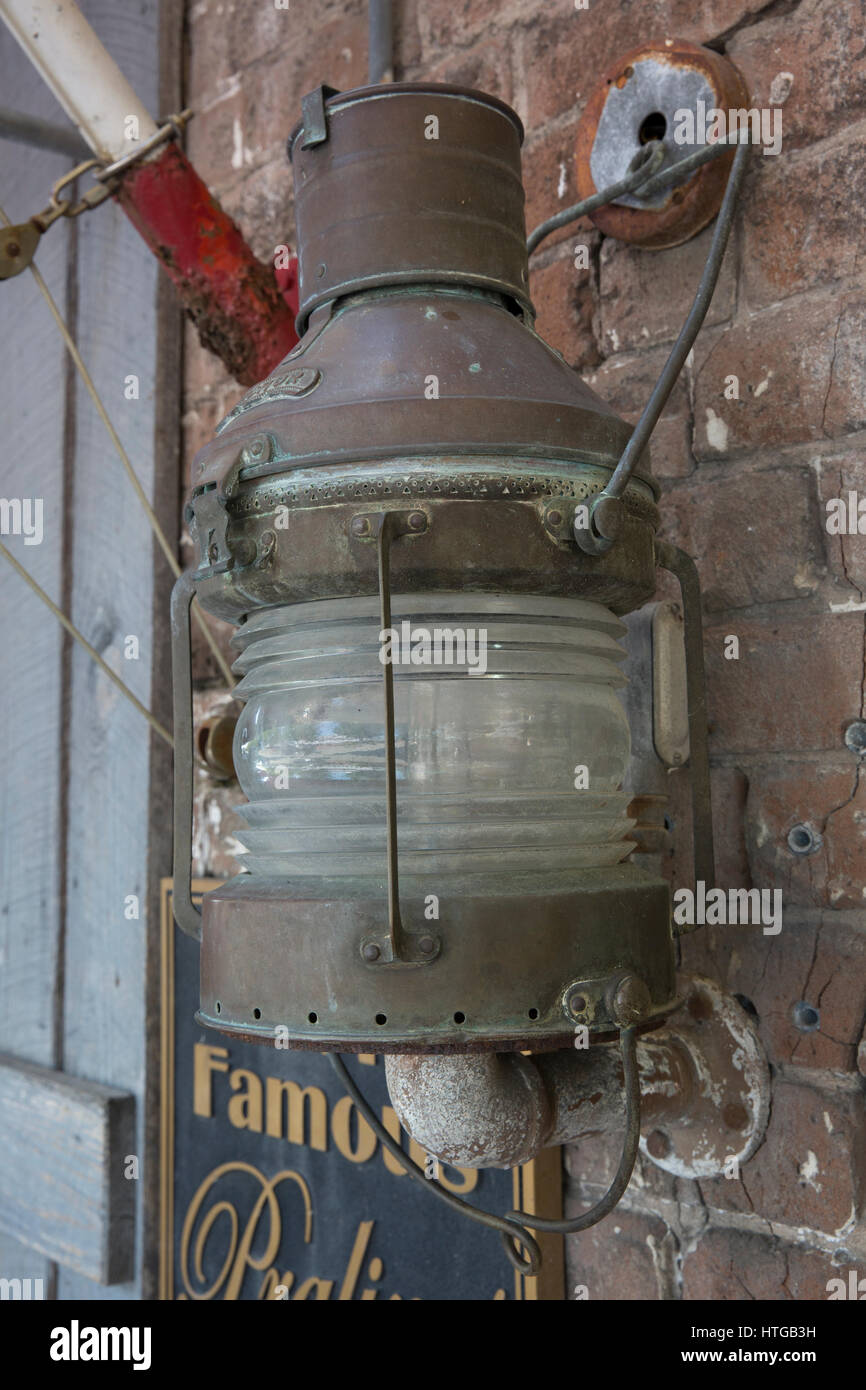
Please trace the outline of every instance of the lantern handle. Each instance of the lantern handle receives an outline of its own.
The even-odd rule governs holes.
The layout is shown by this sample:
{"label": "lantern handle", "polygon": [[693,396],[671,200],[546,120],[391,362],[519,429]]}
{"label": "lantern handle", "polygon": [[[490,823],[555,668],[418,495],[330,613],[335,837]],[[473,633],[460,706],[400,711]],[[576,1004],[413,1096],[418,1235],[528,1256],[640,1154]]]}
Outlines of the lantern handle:
{"label": "lantern handle", "polygon": [[191,889],[193,798],[193,732],[190,617],[195,590],[194,573],[187,570],[179,576],[172,590],[171,607],[174,750],[173,912],[176,922],[187,935],[200,942],[202,938],[201,910],[193,903]]}
{"label": "lantern handle", "polygon": [[658,565],[676,577],[681,594],[684,619],[684,643],[685,647],[693,835],[693,866],[695,882],[703,881],[708,890],[715,886],[715,874],[707,706],[702,623],[702,597],[698,570],[691,556],[670,543],[656,541],[656,558]]}

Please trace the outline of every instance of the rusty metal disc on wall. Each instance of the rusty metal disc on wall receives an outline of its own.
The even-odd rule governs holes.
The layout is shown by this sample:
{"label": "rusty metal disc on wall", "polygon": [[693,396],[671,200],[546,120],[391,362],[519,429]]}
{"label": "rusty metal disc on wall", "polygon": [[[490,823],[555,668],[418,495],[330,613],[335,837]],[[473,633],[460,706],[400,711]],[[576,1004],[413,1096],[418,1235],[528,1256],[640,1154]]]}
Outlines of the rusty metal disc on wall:
{"label": "rusty metal disc on wall", "polygon": [[[705,143],[703,127],[712,110],[735,111],[748,106],[748,92],[737,69],[724,56],[686,41],[666,39],[643,45],[617,58],[605,72],[590,97],[578,128],[576,158],[578,195],[581,200],[626,176],[631,159],[651,139],[665,140],[663,170]],[[591,213],[590,218],[607,236],[655,250],[680,244],[695,235],[715,217],[721,203],[734,150],[700,167],[680,184],[642,201],[637,191]],[[683,112],[694,113],[690,140],[688,117]]]}

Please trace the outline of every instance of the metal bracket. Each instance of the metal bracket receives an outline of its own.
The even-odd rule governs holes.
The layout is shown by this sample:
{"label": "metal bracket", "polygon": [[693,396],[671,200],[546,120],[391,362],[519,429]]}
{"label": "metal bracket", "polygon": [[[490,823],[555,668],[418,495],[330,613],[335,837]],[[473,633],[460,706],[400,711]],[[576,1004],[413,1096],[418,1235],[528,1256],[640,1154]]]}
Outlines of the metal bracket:
{"label": "metal bracket", "polygon": [[301,148],[306,149],[326,142],[328,138],[327,115],[325,104],[328,98],[339,94],[339,90],[325,84],[322,84],[301,98],[303,133]]}
{"label": "metal bracket", "polygon": [[691,782],[694,878],[705,883],[708,889],[715,885],[715,874],[705,674],[703,648],[702,605],[699,575],[692,557],[671,544],[656,541],[657,563],[676,577],[680,587],[684,619],[684,633]]}

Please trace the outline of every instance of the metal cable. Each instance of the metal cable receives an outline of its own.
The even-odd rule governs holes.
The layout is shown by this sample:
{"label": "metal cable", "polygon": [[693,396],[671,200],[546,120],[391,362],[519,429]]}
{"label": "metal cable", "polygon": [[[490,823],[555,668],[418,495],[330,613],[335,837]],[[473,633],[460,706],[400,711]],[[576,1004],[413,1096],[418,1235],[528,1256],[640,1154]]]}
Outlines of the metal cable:
{"label": "metal cable", "polygon": [[627,193],[633,192],[644,185],[657,171],[664,157],[664,144],[660,141],[650,141],[635,154],[629,166],[629,172],[623,179],[588,197],[577,204],[562,210],[538,226],[527,239],[527,253],[531,255],[543,239],[559,228]]}
{"label": "metal cable", "polygon": [[[70,332],[46,283],[35,263],[31,262],[29,268],[50,310],[72,359],[87,389],[146,515],[152,531],[176,578],[181,574],[181,568],[137,476],[126,451],[110,419]],[[200,628],[213,653],[230,689],[234,686],[235,680],[201,611],[196,605],[193,610]],[[0,218],[7,227],[13,225],[0,205]]]}
{"label": "metal cable", "polygon": [[736,202],[744,174],[749,151],[749,143],[742,143],[737,149],[714,230],[711,245],[695,297],[685,322],[638,422],[608,483],[602,492],[605,496],[619,498],[625,490],[637,461],[646,445],[703,323],[715,289],[733,221]]}
{"label": "metal cable", "polygon": [[[520,1222],[527,1220],[535,1225],[535,1218],[521,1215],[520,1219],[499,1216],[479,1209],[442,1187],[426,1175],[423,1169],[407,1156],[401,1145],[384,1127],[354,1081],[339,1054],[333,1052],[328,1055],[331,1065],[361,1114],[382,1144],[406,1170],[411,1178],[420,1183],[448,1206],[488,1228],[498,1230],[504,1239],[506,1252],[513,1267],[526,1276],[534,1274],[541,1268],[541,1252],[537,1242]],[[525,1249],[525,1260],[515,1248],[515,1240]]]}
{"label": "metal cable", "polygon": [[[504,1251],[514,1267],[526,1276],[536,1273],[541,1264],[540,1249],[527,1228],[540,1232],[566,1235],[586,1230],[608,1216],[618,1204],[630,1181],[637,1155],[640,1137],[640,1078],[637,1060],[635,1028],[626,1026],[620,1033],[626,1115],[623,1147],[617,1171],[606,1193],[590,1210],[572,1219],[545,1218],[521,1211],[512,1211],[501,1217],[482,1211],[433,1183],[432,1189],[441,1200],[470,1218],[499,1231]],[[330,1062],[358,1109],[385,1147],[407,1168],[411,1176],[430,1189],[432,1184],[422,1169],[406,1156],[401,1146],[381,1124],[350,1075],[339,1054],[329,1053]],[[515,1238],[527,1252],[525,1260],[515,1247]]]}
{"label": "metal cable", "polygon": [[[633,1026],[621,1029],[620,1040],[624,1078],[624,1092],[626,1108],[626,1121],[623,1147],[617,1171],[606,1193],[595,1205],[582,1215],[569,1219],[548,1219],[517,1211],[508,1212],[509,1219],[519,1222],[530,1221],[534,1231],[566,1235],[583,1231],[598,1223],[612,1212],[621,1199],[630,1181],[637,1155],[640,1137],[640,1079],[636,1049],[636,1033]],[[503,1242],[510,1238],[503,1235]]]}
{"label": "metal cable", "polygon": [[704,146],[664,170],[658,170],[665,154],[662,141],[649,141],[632,159],[627,177],[617,183],[612,184],[570,207],[561,211],[541,224],[532,232],[527,241],[527,252],[531,255],[543,239],[559,228],[600,207],[607,205],[627,193],[635,193],[639,188],[641,198],[649,197],[680,181],[700,167],[725,152],[733,144],[743,144],[738,131],[720,140]]}
{"label": "metal cable", "polygon": [[174,743],[172,736],[168,731],[142,703],[107,664],[102,657],[43,590],[7,547],[0,542],[0,551],[33,591],[50,610],[64,628],[84,649],[122,693],[147,720],[155,731],[172,747]]}

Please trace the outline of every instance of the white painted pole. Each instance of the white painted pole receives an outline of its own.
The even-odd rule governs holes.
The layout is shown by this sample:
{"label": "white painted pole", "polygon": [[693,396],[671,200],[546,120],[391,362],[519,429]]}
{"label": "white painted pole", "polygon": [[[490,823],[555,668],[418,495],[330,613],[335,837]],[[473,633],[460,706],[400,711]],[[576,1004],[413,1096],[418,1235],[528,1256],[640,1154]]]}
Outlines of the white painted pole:
{"label": "white painted pole", "polygon": [[73,0],[0,0],[0,15],[95,154],[108,164],[130,153],[138,143],[155,134],[157,126]]}

